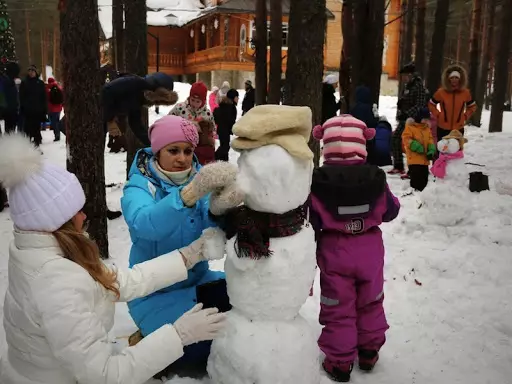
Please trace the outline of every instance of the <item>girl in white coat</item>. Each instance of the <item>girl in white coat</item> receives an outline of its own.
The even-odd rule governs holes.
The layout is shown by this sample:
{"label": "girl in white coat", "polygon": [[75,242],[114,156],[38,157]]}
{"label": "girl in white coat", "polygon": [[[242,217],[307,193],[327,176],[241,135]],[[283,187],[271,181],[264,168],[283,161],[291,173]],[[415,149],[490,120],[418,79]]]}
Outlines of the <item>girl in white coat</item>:
{"label": "girl in white coat", "polygon": [[9,282],[4,309],[4,324],[8,348],[0,363],[0,384],[141,384],[182,356],[183,346],[215,338],[224,325],[224,316],[215,309],[202,309],[200,304],[185,314],[172,325],[165,325],[137,344],[115,355],[106,333],[113,327],[115,301],[128,301],[146,295],[187,278],[187,268],[204,259],[202,248],[213,233],[207,233],[189,246],[135,266],[131,270],[109,269],[101,262],[97,246],[83,231],[85,216],[82,212],[85,201],[83,189],[75,176],[64,169],[43,161],[40,155],[24,136],[13,135],[0,139],[0,181],[9,188],[11,217],[14,224],[14,241],[10,244],[8,270]]}

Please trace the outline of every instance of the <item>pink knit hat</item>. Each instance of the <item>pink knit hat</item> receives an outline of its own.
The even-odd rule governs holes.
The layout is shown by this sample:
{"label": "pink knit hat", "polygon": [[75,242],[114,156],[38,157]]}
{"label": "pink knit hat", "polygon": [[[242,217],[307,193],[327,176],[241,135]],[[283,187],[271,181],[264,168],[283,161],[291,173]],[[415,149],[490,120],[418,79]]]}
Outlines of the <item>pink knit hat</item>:
{"label": "pink knit hat", "polygon": [[156,121],[149,129],[149,136],[153,153],[157,153],[164,147],[172,143],[183,142],[191,143],[194,148],[198,145],[199,139],[197,128],[193,123],[181,117],[172,115],[167,115]]}
{"label": "pink knit hat", "polygon": [[366,140],[371,140],[375,135],[376,131],[372,128],[367,128],[365,123],[347,114],[328,119],[323,126],[316,126],[313,131],[313,136],[318,140],[323,140],[324,145],[322,152],[326,163],[340,163],[354,161],[365,161],[367,156]]}

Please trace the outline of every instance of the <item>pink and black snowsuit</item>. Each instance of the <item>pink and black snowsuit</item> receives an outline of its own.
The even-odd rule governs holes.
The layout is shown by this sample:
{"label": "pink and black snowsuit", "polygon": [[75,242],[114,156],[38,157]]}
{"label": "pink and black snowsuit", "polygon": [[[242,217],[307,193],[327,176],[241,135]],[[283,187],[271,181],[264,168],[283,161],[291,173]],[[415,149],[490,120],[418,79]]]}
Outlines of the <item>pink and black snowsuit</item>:
{"label": "pink and black snowsuit", "polygon": [[313,176],[311,203],[311,220],[317,234],[317,261],[321,274],[321,302],[320,323],[325,326],[319,340],[319,346],[330,362],[353,363],[359,350],[379,350],[385,342],[385,333],[388,328],[383,306],[384,295],[383,290],[384,245],[379,225],[383,222],[388,222],[397,217],[400,207],[399,201],[389,190],[384,172],[376,166],[364,164],[364,160],[353,160],[340,165],[325,165],[316,170]]}

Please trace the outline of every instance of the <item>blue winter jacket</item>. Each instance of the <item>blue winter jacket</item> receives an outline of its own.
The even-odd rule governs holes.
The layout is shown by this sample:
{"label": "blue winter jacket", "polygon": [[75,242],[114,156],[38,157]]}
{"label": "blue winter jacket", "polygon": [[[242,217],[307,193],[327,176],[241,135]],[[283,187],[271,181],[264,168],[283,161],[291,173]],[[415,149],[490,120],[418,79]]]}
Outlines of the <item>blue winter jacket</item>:
{"label": "blue winter jacket", "polygon": [[370,128],[375,128],[378,122],[378,118],[375,117],[373,111],[373,106],[371,98],[371,92],[369,88],[365,86],[358,86],[355,91],[356,95],[355,97],[356,103],[350,112],[352,116],[362,121]]}
{"label": "blue winter jacket", "polygon": [[[200,237],[204,229],[216,225],[209,216],[208,196],[204,197],[191,208],[184,206],[179,193],[184,186],[178,186],[160,178],[154,167],[154,158],[151,148],[138,151],[129,174],[129,180],[124,189],[124,194],[121,200],[123,213],[128,226],[132,242],[129,262],[130,266],[146,261],[188,245]],[[202,261],[189,270],[187,280],[163,289],[146,297],[134,300],[128,303],[130,314],[144,336],[148,335],[165,324],[172,323],[196,304],[196,286],[223,278],[223,273],[209,270],[208,262]],[[201,167],[195,158],[193,166],[196,173]]]}

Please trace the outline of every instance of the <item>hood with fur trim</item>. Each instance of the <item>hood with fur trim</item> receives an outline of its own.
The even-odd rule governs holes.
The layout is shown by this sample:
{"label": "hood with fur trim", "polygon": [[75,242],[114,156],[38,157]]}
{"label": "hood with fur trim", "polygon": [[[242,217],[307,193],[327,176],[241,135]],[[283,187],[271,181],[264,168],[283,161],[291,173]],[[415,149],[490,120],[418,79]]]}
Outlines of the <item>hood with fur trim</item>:
{"label": "hood with fur trim", "polygon": [[443,72],[442,79],[442,86],[445,90],[450,91],[452,90],[450,84],[449,80],[449,76],[451,72],[456,71],[460,73],[461,74],[460,83],[460,90],[465,89],[467,86],[467,81],[468,77],[467,72],[463,66],[456,64],[451,65],[447,66]]}

